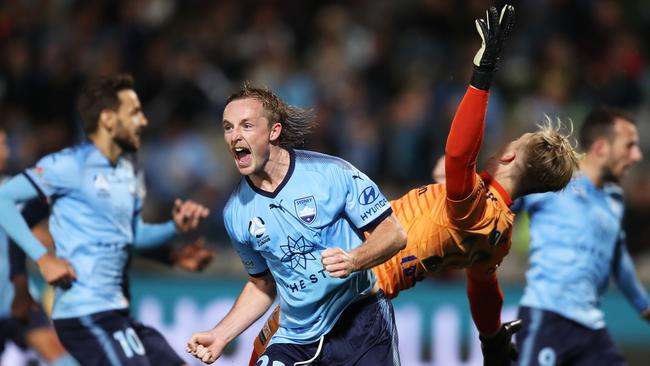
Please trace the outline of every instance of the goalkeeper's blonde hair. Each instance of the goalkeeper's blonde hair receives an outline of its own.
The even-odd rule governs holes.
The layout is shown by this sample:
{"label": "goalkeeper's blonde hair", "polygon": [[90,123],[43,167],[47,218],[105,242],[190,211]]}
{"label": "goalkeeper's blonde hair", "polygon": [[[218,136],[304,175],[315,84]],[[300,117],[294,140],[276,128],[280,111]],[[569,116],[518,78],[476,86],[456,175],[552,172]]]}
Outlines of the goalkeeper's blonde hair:
{"label": "goalkeeper's blonde hair", "polygon": [[571,119],[566,127],[559,118],[554,121],[546,115],[545,121],[538,125],[538,131],[534,132],[524,148],[524,162],[521,173],[518,190],[521,195],[533,193],[561,190],[568,184],[577,168],[582,155],[576,151],[577,142],[571,136],[574,130]]}

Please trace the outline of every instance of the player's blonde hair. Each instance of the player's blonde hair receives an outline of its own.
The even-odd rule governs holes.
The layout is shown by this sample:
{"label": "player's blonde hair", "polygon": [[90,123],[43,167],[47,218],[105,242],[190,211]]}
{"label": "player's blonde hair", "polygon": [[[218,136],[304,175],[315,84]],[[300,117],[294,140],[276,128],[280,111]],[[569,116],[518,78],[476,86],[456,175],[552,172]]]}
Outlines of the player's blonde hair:
{"label": "player's blonde hair", "polygon": [[554,121],[546,115],[545,122],[538,124],[539,130],[534,132],[524,147],[524,162],[521,173],[518,190],[521,195],[533,193],[561,190],[568,184],[577,168],[582,155],[576,151],[575,139],[571,138],[573,131],[573,125],[570,119],[566,128],[559,118]]}
{"label": "player's blonde hair", "polygon": [[279,138],[279,145],[284,148],[288,148],[299,147],[304,144],[305,137],[310,133],[312,128],[315,124],[313,111],[309,109],[303,109],[286,103],[269,89],[262,87],[256,87],[246,81],[243,88],[229,96],[226,102],[226,105],[233,101],[242,99],[253,98],[261,102],[266,114],[269,124],[280,123],[282,126],[282,131]]}

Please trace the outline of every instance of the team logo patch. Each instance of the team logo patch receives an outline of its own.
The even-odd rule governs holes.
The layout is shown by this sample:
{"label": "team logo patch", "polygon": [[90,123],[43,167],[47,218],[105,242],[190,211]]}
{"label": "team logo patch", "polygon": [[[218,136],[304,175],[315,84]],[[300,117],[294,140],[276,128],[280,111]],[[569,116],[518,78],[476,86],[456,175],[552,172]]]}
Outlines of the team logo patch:
{"label": "team logo patch", "polygon": [[314,250],[313,244],[306,242],[303,236],[295,240],[289,236],[287,238],[287,245],[281,245],[280,247],[284,254],[280,261],[284,263],[289,263],[292,269],[300,267],[306,270],[307,260],[317,260],[311,252]]}
{"label": "team logo patch", "polygon": [[250,234],[254,236],[259,239],[260,238],[264,235],[266,231],[265,224],[262,218],[258,217],[253,217],[249,222],[248,229]]}
{"label": "team logo patch", "polygon": [[312,195],[308,197],[305,197],[294,200],[294,204],[297,216],[303,221],[308,224],[311,224],[315,219],[317,215],[317,207],[315,199]]}
{"label": "team logo patch", "polygon": [[376,189],[372,186],[371,186],[364,189],[358,198],[358,200],[361,205],[367,205],[371,204],[376,201],[379,196],[379,195]]}
{"label": "team logo patch", "polygon": [[100,197],[106,197],[110,196],[109,190],[110,186],[108,181],[106,177],[102,174],[100,173],[95,176],[94,182],[94,186],[97,190]]}

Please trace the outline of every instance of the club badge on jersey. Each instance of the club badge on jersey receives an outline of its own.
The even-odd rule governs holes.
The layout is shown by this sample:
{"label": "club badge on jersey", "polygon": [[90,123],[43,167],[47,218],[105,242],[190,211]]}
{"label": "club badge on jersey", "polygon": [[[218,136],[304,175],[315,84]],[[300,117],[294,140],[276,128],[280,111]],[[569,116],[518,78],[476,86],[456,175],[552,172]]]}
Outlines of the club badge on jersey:
{"label": "club badge on jersey", "polygon": [[305,223],[310,224],[314,221],[317,215],[317,207],[315,198],[312,196],[304,197],[294,200],[294,205],[297,216]]}

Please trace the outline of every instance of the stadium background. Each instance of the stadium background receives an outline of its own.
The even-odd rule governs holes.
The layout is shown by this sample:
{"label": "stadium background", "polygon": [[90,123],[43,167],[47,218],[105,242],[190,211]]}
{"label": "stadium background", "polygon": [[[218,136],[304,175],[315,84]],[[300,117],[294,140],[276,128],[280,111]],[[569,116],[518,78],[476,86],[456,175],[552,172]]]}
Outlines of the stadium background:
{"label": "stadium background", "polygon": [[[7,0],[0,2],[0,126],[7,131],[12,152],[8,171],[13,174],[34,163],[38,157],[78,141],[82,137],[73,103],[78,87],[87,77],[124,71],[133,73],[149,124],[139,158],[146,175],[148,188],[145,217],[153,221],[167,219],[174,197],[192,198],[209,206],[213,212],[201,231],[218,252],[217,260],[201,275],[192,275],[137,259],[133,267],[134,315],[158,325],[180,351],[190,332],[210,327],[224,314],[244,280],[241,264],[230,248],[222,226],[221,208],[238,176],[222,142],[220,118],[226,96],[246,80],[272,88],[291,104],[314,108],[319,124],[305,147],[344,157],[373,178],[391,199],[429,179],[435,159],[443,152],[445,139],[454,110],[467,85],[472,58],[479,44],[472,22],[487,6],[504,2],[439,0],[259,1],[139,0],[135,1]],[[603,103],[625,108],[638,118],[642,150],[650,158],[650,57],[650,7],[644,0],[511,0],[517,11],[516,29],[506,48],[489,105],[483,158],[502,142],[534,126],[545,114],[579,123],[592,106]],[[402,338],[402,356],[405,365],[433,365],[476,364],[478,353],[469,322],[462,275],[450,274],[403,294],[396,302]],[[644,284],[650,287],[650,164],[647,160],[636,167],[625,181],[629,246]],[[614,288],[606,300],[608,322],[617,343],[623,347],[632,364],[644,365],[650,357],[650,326],[639,319]],[[513,250],[500,270],[509,311],[513,311],[522,288],[526,263],[526,224],[520,221]],[[251,342],[240,342],[219,364],[239,365]]]}

